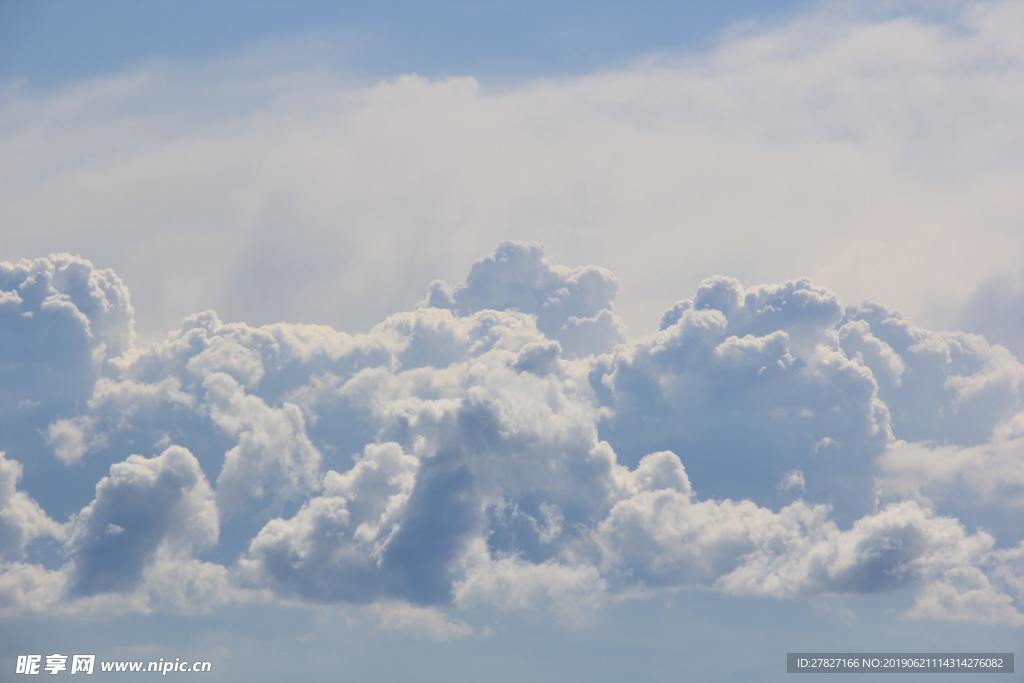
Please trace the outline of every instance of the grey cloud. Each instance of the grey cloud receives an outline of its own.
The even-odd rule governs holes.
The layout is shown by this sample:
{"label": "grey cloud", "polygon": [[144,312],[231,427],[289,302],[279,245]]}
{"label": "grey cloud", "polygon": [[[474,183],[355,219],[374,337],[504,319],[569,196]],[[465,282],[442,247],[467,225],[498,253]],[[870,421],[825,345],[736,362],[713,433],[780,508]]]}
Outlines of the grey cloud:
{"label": "grey cloud", "polygon": [[108,475],[96,484],[96,498],[74,518],[68,543],[69,555],[73,561],[72,591],[79,595],[131,589],[139,583],[146,567],[161,549],[187,555],[193,548],[213,545],[218,539],[218,516],[212,492],[194,456],[182,447],[171,447],[156,457],[146,458],[136,455],[112,466]]}

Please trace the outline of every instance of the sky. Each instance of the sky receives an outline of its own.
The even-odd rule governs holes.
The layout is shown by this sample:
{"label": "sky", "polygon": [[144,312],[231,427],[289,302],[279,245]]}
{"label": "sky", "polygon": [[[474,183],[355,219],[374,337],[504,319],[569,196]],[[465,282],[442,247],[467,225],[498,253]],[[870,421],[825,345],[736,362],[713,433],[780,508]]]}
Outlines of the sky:
{"label": "sky", "polygon": [[333,67],[356,71],[365,77],[388,77],[407,72],[439,77],[470,74],[505,80],[581,73],[619,65],[653,52],[698,49],[712,44],[718,32],[736,23],[782,19],[807,3],[775,2],[769,9],[756,2],[714,3],[652,2],[633,8],[614,2],[589,2],[585,10],[571,2],[480,3],[443,1],[429,4],[405,1],[389,3],[301,1],[283,9],[280,3],[230,1],[213,4],[196,0],[139,7],[137,3],[107,0],[85,4],[14,1],[3,5],[3,44],[0,48],[0,73],[6,79],[22,79],[36,85],[48,86],[115,73],[145,64],[173,62],[196,65],[268,46],[285,46],[292,42],[327,41],[338,51]]}
{"label": "sky", "polygon": [[0,670],[11,680],[19,654],[94,653],[101,660],[210,659],[209,680],[707,680],[784,680],[786,651],[1014,651],[1024,633],[1024,229],[1024,53],[1017,38],[1024,14],[1016,2],[584,3],[82,3],[0,2]]}

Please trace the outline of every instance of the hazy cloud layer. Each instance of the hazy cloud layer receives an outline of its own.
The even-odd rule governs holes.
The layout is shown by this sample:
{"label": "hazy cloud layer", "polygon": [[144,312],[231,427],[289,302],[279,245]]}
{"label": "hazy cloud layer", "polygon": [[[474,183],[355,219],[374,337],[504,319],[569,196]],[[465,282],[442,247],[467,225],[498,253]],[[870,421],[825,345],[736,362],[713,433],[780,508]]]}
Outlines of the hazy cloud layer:
{"label": "hazy cloud layer", "polygon": [[[456,292],[469,264],[501,239],[542,240],[560,264],[600,263],[622,279],[618,314],[636,331],[647,331],[676,298],[713,273],[735,274],[748,283],[781,281],[805,275],[854,301],[872,297],[935,327],[954,327],[962,303],[995,272],[1018,273],[1021,267],[1024,166],[1020,122],[1024,117],[1024,52],[1016,35],[1024,8],[1012,1],[927,3],[932,19],[909,15],[922,3],[823,3],[788,21],[735,29],[693,54],[656,55],[591,74],[511,83],[474,74],[432,79],[409,74],[378,82],[346,68],[344,43],[328,55],[301,47],[186,65],[155,65],[51,90],[13,83],[0,88],[0,248],[6,259],[69,250],[88,255],[132,283],[141,335],[156,340],[188,314],[213,307],[227,320],[320,322],[363,331],[388,314],[411,307],[434,277],[446,279],[461,306],[475,306],[489,296],[468,280],[460,298]],[[610,338],[617,328],[598,306],[608,286],[600,273],[533,274],[572,284],[552,299],[518,304],[544,306],[538,325],[549,337],[580,306]],[[567,352],[574,324],[557,334]]]}
{"label": "hazy cloud layer", "polygon": [[984,335],[993,342],[1003,344],[1019,358],[1024,357],[1024,272],[1019,272],[1014,276],[998,276],[986,279],[972,294],[962,309],[958,324],[964,328]]}
{"label": "hazy cloud layer", "polygon": [[[908,616],[1022,623],[1020,530],[999,522],[1021,506],[1020,450],[1024,367],[1004,348],[973,334],[931,331],[878,304],[845,305],[836,294],[805,279],[752,287],[722,275],[709,278],[663,313],[659,330],[629,338],[615,315],[616,278],[603,268],[557,266],[537,244],[506,242],[473,266],[463,285],[434,283],[421,304],[356,335],[317,325],[224,323],[212,311],[194,315],[158,343],[135,344],[127,290],[113,274],[74,256],[0,265],[9,276],[0,294],[20,334],[0,337],[0,353],[9,369],[0,419],[8,425],[0,458],[0,605],[5,611],[182,610],[255,600],[363,604],[381,629],[422,629],[440,640],[483,632],[450,611],[550,609],[567,622],[583,620],[610,599],[697,587],[781,599],[891,591],[913,592]],[[18,431],[23,410],[33,411],[36,429]],[[29,481],[28,468],[48,474],[45,486]]]}

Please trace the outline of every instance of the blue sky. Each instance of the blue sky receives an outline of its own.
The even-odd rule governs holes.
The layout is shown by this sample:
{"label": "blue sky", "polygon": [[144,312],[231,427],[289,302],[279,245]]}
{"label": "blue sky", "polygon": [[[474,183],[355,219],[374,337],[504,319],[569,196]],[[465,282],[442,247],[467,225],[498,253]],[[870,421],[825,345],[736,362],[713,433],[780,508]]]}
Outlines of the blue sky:
{"label": "blue sky", "polygon": [[0,11],[0,389],[0,680],[8,680],[18,654],[95,653],[101,659],[211,659],[215,681],[337,680],[783,680],[786,651],[1013,651],[1024,630],[1024,318],[1024,199],[1024,54],[1017,39],[1024,15],[1018,3],[650,3],[120,3],[5,2]]}
{"label": "blue sky", "polygon": [[50,85],[103,75],[166,59],[194,63],[228,56],[260,46],[315,39],[343,44],[342,65],[376,77],[411,72],[427,75],[482,74],[509,79],[570,74],[614,66],[653,52],[697,49],[712,44],[718,32],[735,23],[783,18],[807,3],[689,3],[651,2],[630,6],[614,2],[530,2],[513,4],[496,2],[301,2],[219,2],[139,3],[102,0],[88,3],[14,1],[1,8],[3,41],[0,50],[0,77]]}

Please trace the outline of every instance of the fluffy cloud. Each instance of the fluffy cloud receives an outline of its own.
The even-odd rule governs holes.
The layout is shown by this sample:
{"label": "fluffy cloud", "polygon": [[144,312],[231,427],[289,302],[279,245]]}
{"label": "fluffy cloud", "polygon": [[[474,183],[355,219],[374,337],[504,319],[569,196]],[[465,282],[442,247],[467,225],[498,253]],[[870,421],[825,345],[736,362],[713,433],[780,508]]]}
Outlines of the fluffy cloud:
{"label": "fluffy cloud", "polygon": [[133,589],[142,578],[143,572],[159,552],[187,556],[193,548],[213,545],[218,539],[218,515],[212,492],[194,456],[182,447],[171,447],[156,457],[146,458],[135,455],[111,467],[109,474],[96,484],[96,498],[73,519],[68,544],[68,553],[73,563],[72,592],[82,595]]}
{"label": "fluffy cloud", "polygon": [[234,513],[270,501],[278,510],[286,501],[301,499],[317,488],[319,483],[319,454],[306,435],[302,416],[297,406],[287,402],[279,408],[272,408],[257,396],[246,395],[237,382],[225,374],[213,373],[203,381],[212,421],[224,432],[237,440],[237,444],[225,454],[223,467],[217,479],[217,492],[221,509]]}
{"label": "fluffy cloud", "polygon": [[418,460],[403,453],[397,443],[367,446],[365,456],[348,472],[341,474],[331,471],[326,478],[323,495],[311,499],[290,519],[276,519],[268,523],[252,541],[247,558],[242,561],[243,571],[254,574],[256,582],[268,581],[284,593],[294,593],[306,598],[333,601],[340,600],[370,602],[386,593],[386,578],[381,567],[386,547],[399,528],[398,522],[415,480]]}
{"label": "fluffy cloud", "polygon": [[989,623],[1001,623],[1019,626],[1024,624],[1024,616],[1019,607],[1019,597],[1016,604],[1011,596],[999,591],[982,571],[970,566],[948,572],[941,580],[928,583],[921,591],[908,615],[919,618],[957,621],[962,620]]}
{"label": "fluffy cloud", "polygon": [[472,543],[462,557],[461,577],[453,586],[454,603],[463,607],[480,606],[494,606],[504,610],[550,609],[563,619],[572,622],[584,619],[600,606],[607,592],[607,584],[597,567],[589,564],[572,564],[551,559],[538,563],[527,562],[515,555],[492,556],[482,538]]}
{"label": "fluffy cloud", "polygon": [[622,582],[638,582],[649,587],[714,586],[727,592],[785,597],[827,593],[859,593],[891,590],[930,578],[941,578],[945,572],[975,567],[990,555],[995,541],[987,533],[968,534],[955,519],[935,516],[912,502],[896,504],[859,519],[848,529],[842,530],[828,518],[828,509],[797,502],[775,512],[746,501],[697,500],[678,489],[645,490],[616,504],[593,536],[600,550],[604,572]]}
{"label": "fluffy cloud", "polygon": [[607,270],[594,266],[571,268],[549,264],[539,245],[509,242],[500,243],[494,254],[474,263],[465,283],[453,288],[439,280],[432,284],[426,302],[428,306],[451,309],[460,315],[488,309],[522,311],[536,316],[538,329],[547,336],[560,342],[563,348],[571,354],[585,354],[609,350],[624,338],[624,326],[611,310],[619,286],[616,278]]}
{"label": "fluffy cloud", "polygon": [[920,592],[909,616],[949,620],[970,620],[993,623],[1024,624],[1024,543],[1014,547],[996,551],[990,554],[985,563],[987,572],[975,567],[957,567],[948,571],[940,578],[927,584]]}
{"label": "fluffy cloud", "polygon": [[601,422],[601,433],[627,463],[655,450],[669,449],[681,454],[698,488],[713,496],[751,498],[767,505],[791,500],[791,489],[773,486],[794,469],[803,471],[806,496],[858,514],[869,508],[872,459],[892,437],[890,412],[878,394],[878,383],[870,369],[838,348],[834,337],[843,309],[834,295],[803,280],[745,290],[735,279],[718,277],[702,282],[694,297],[677,303],[663,316],[660,331],[624,345],[594,366],[589,379],[597,396],[610,410]]}
{"label": "fluffy cloud", "polygon": [[[596,394],[610,410],[601,422],[601,433],[627,462],[649,451],[667,448],[682,454],[699,489],[716,496],[746,497],[765,504],[782,504],[797,490],[809,499],[830,503],[842,514],[863,514],[874,504],[875,459],[898,441],[983,447],[993,441],[1006,441],[995,432],[1022,408],[1024,366],[1001,347],[972,334],[932,331],[915,326],[898,313],[872,303],[843,308],[835,295],[805,280],[746,288],[733,278],[715,277],[702,282],[693,298],[680,301],[663,315],[659,332],[626,344],[596,364],[589,378]],[[764,487],[767,481],[784,482],[798,472],[797,486]]]}
{"label": "fluffy cloud", "polygon": [[[158,70],[48,92],[9,87],[0,103],[0,200],[4,221],[0,247],[10,255],[76,248],[130,276],[147,344],[135,345],[128,292],[116,275],[66,254],[0,266],[0,450],[0,610],[31,612],[70,594],[73,608],[163,609],[266,595],[308,601],[376,601],[384,628],[423,628],[454,637],[467,629],[441,613],[451,605],[516,610],[546,604],[573,620],[614,596],[695,586],[778,597],[916,589],[913,617],[1021,623],[1019,534],[1021,374],[1014,282],[992,280],[969,299],[958,326],[989,338],[910,323],[931,312],[931,326],[991,273],[1019,268],[1024,54],[1012,31],[1023,11],[1017,3],[995,2],[952,9],[947,25],[828,9],[785,23],[735,32],[706,53],[654,59],[597,74],[492,88],[473,79],[407,77],[362,87],[244,70],[244,92],[192,69]],[[602,268],[557,266],[535,245],[504,243],[459,279],[466,264],[507,235],[547,239],[550,254],[613,266],[624,286]],[[869,295],[910,309],[910,318],[880,304],[846,306],[823,284],[856,300]],[[172,321],[212,305],[235,323],[201,312],[161,339]],[[343,322],[355,335],[322,326],[267,322],[285,319]],[[694,282],[723,269],[749,282],[813,276],[759,287],[721,276]],[[438,274],[420,309],[377,319],[411,305]],[[619,315],[643,334],[627,339]],[[645,333],[667,306],[658,331]]]}
{"label": "fluffy cloud", "polygon": [[[0,571],[0,601],[12,612],[67,597],[65,610],[185,610],[254,599],[363,604],[383,629],[422,629],[441,639],[476,632],[446,611],[550,609],[567,622],[582,620],[612,598],[695,587],[780,598],[918,590],[910,615],[931,618],[977,618],[990,605],[997,620],[1015,623],[1021,610],[1015,537],[986,518],[1013,504],[1022,368],[1006,351],[970,334],[931,332],[878,305],[844,306],[835,294],[804,279],[749,288],[726,276],[710,278],[664,314],[659,330],[631,339],[607,335],[594,320],[612,315],[616,281],[603,269],[554,266],[538,245],[503,243],[456,288],[435,284],[427,302],[355,335],[316,325],[225,323],[210,311],[193,316],[162,340],[145,346],[128,345],[92,366],[88,393],[70,412],[52,411],[40,434],[38,458],[75,493],[95,472],[93,500],[69,516],[67,535],[49,506],[18,489],[19,463],[0,457],[0,519],[7,562]],[[964,490],[981,492],[975,517],[956,518],[948,501]],[[62,560],[37,558],[33,538],[64,540]],[[0,348],[13,359],[21,346]]]}
{"label": "fluffy cloud", "polygon": [[0,566],[0,614],[17,614],[45,613],[51,610],[67,589],[67,577],[64,572],[50,571],[37,564],[18,562],[2,562]]}
{"label": "fluffy cloud", "polygon": [[850,356],[870,368],[878,381],[880,396],[892,412],[894,436],[908,440],[974,445],[989,440],[996,425],[1011,417],[1024,406],[1024,366],[1003,347],[989,344],[982,336],[957,332],[936,332],[916,326],[899,314],[874,303],[850,308],[838,331],[840,347]]}
{"label": "fluffy cloud", "polygon": [[112,271],[95,269],[88,260],[64,254],[45,258],[0,263],[0,344],[8,352],[0,363],[0,412],[5,424],[30,418],[38,410],[70,411],[89,396],[93,381],[105,360],[123,352],[131,346],[133,313],[126,287]]}
{"label": "fluffy cloud", "polygon": [[[87,446],[83,426],[70,420],[82,410],[92,395],[95,381],[107,370],[111,359],[131,348],[133,341],[133,312],[127,288],[111,270],[95,268],[91,262],[76,256],[60,254],[49,257],[0,263],[0,441],[0,449],[21,459],[26,482],[43,482],[52,477],[56,464],[33,455],[47,450],[45,442],[49,437],[65,460],[74,461]],[[58,491],[38,490],[37,499],[48,503],[61,497]]]}

